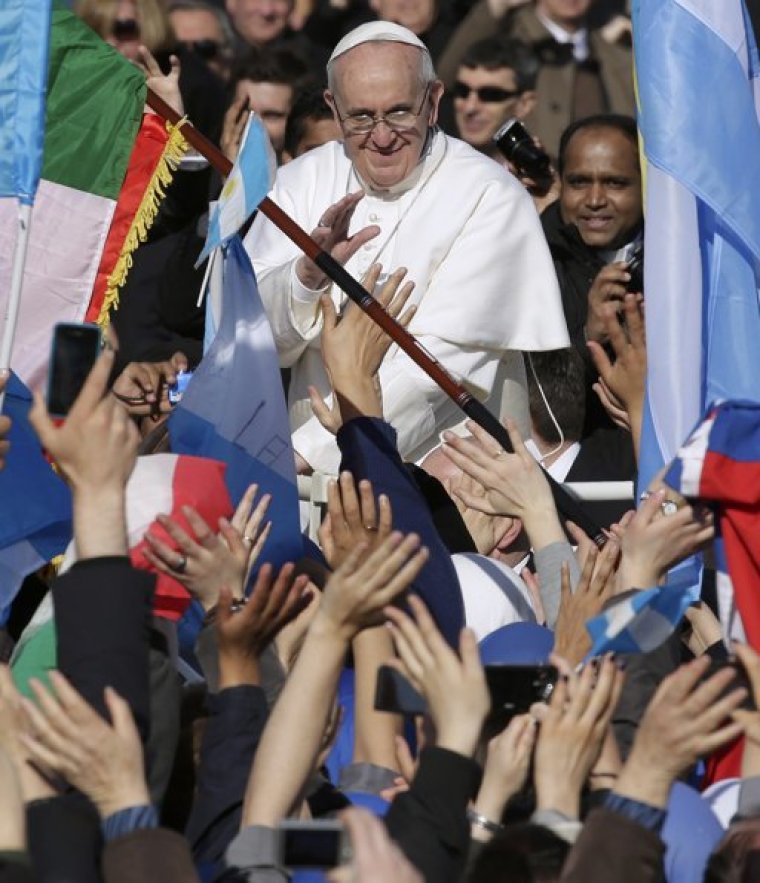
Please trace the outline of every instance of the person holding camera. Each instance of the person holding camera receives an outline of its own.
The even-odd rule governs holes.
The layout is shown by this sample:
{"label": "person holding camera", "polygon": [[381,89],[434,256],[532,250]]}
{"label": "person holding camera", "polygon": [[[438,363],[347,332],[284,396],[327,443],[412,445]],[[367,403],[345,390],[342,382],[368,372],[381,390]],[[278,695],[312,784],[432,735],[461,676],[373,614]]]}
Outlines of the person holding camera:
{"label": "person holding camera", "polygon": [[600,428],[612,429],[612,425],[592,387],[598,375],[591,361],[587,345],[589,341],[607,344],[605,312],[611,303],[621,309],[627,292],[642,295],[643,209],[636,123],[631,117],[606,114],[586,118],[570,125],[562,135],[559,157],[560,199],[543,212],[542,222],[559,280],[565,314],[573,346],[582,354],[587,368],[586,417],[583,438]]}

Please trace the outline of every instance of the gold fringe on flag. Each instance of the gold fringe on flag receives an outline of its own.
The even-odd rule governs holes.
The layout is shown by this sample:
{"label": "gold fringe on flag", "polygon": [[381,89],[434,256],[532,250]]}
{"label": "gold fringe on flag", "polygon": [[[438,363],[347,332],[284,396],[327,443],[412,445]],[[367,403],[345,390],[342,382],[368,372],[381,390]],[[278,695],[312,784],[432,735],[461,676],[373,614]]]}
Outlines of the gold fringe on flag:
{"label": "gold fringe on flag", "polygon": [[119,298],[119,290],[124,284],[133,263],[133,253],[141,243],[145,242],[149,231],[156,217],[167,188],[173,179],[173,173],[178,167],[189,145],[182,134],[181,127],[188,120],[185,116],[176,126],[167,121],[166,126],[169,137],[159,161],[147,186],[139,207],[131,223],[119,256],[108,279],[103,301],[97,323],[104,332],[109,325],[109,312],[111,308],[118,308]]}

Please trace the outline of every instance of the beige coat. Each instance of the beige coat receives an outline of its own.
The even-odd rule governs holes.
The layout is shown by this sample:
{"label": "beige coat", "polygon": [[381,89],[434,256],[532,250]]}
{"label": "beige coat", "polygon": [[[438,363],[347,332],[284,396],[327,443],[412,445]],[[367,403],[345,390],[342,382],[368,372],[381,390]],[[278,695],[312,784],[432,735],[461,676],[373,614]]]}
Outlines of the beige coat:
{"label": "beige coat", "polygon": [[[480,40],[497,34],[514,38],[532,46],[552,37],[536,16],[532,6],[521,7],[498,19],[492,17],[486,0],[479,0],[454,33],[438,64],[438,74],[449,89],[455,80],[461,59],[469,47]],[[551,154],[556,156],[562,131],[572,122],[575,64],[570,62],[563,65],[543,65],[538,73],[536,108],[525,121],[532,134],[537,135]],[[633,115],[635,108],[632,73],[632,55],[629,49],[607,43],[597,31],[590,31],[589,44],[591,56],[599,62],[601,79],[609,104],[607,111]]]}

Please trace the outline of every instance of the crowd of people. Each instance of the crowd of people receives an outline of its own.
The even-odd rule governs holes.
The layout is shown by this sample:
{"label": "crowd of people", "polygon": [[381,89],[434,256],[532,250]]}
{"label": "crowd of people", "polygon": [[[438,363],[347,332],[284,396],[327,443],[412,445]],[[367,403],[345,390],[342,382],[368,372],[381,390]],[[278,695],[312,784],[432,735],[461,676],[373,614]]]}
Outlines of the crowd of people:
{"label": "crowd of people", "polygon": [[[243,237],[278,352],[298,475],[329,477],[318,544],[304,538],[304,555],[279,567],[268,559],[270,497],[252,485],[226,516],[211,522],[187,505],[181,522],[157,511],[135,568],[126,494],[137,462],[171,446],[163,422],[172,409],[167,388],[203,359],[204,311],[196,303],[205,267],[194,267],[223,178],[192,151],[181,164],[147,242],[136,253],[107,344],[64,422],[52,419],[39,393],[28,416],[42,448],[71,488],[75,556],[26,580],[3,631],[0,677],[0,883],[88,883],[325,880],[361,883],[656,883],[749,883],[760,879],[760,658],[748,644],[728,642],[719,620],[709,552],[699,599],[652,652],[593,655],[587,621],[623,608],[640,592],[663,584],[674,565],[713,545],[715,516],[699,499],[686,499],[657,477],[641,498],[585,505],[589,518],[605,529],[601,548],[557,506],[554,482],[635,480],[644,415],[646,361],[642,178],[633,96],[630,11],[620,0],[74,0],[75,12],[169,95],[173,89],[191,121],[234,161],[250,110],[263,120],[279,163],[271,197],[507,427],[511,451],[462,414],[445,392],[264,215],[256,215]],[[154,594],[160,573],[177,581],[201,612],[192,652],[178,643],[176,623],[155,613]],[[55,660],[18,658],[44,606],[54,611]],[[703,792],[711,760],[740,751],[741,776]],[[528,129],[517,150],[505,151],[493,138],[511,117]],[[7,417],[0,417],[0,458],[7,469],[14,455]]]}

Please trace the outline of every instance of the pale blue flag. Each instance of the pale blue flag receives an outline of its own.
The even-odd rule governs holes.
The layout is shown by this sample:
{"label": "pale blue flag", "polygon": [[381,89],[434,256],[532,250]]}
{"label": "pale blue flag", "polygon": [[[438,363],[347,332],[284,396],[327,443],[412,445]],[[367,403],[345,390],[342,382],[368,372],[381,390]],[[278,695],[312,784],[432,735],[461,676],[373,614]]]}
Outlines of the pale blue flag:
{"label": "pale blue flag", "polygon": [[0,197],[17,197],[22,204],[33,205],[42,167],[44,139],[45,107],[52,0],[2,0],[0,7]]}

